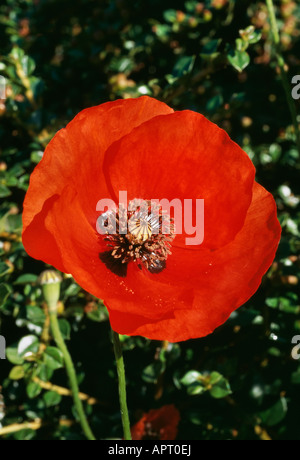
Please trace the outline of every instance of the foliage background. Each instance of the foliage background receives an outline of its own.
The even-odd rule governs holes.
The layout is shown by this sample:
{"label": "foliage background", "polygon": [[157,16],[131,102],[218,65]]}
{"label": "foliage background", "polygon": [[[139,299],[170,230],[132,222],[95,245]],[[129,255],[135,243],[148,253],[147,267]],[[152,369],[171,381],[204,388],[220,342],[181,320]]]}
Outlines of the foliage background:
{"label": "foliage background", "polygon": [[[247,151],[256,166],[258,181],[275,195],[283,234],[277,258],[256,295],[211,336],[178,344],[151,342],[145,339],[123,337],[128,384],[128,399],[132,425],[139,419],[144,411],[174,403],[181,415],[178,439],[273,439],[299,439],[299,402],[300,364],[291,358],[292,337],[300,333],[299,278],[300,162],[290,115],[272,49],[270,30],[265,3],[245,0],[172,1],[163,0],[5,0],[0,6],[0,72],[7,80],[7,98],[0,104],[0,332],[7,340],[7,360],[0,360],[0,422],[4,426],[42,419],[42,427],[38,430],[26,429],[7,435],[2,439],[83,439],[70,397],[42,387],[46,381],[67,388],[67,380],[61,357],[48,333],[40,287],[36,281],[45,264],[28,258],[21,243],[21,222],[22,204],[30,174],[51,137],[83,108],[111,100],[148,94],[166,102],[176,109],[191,109],[202,113],[227,131],[233,139]],[[116,376],[106,311],[102,303],[78,287],[72,278],[65,276],[62,286],[60,324],[75,362],[81,389],[98,400],[84,403],[97,438],[122,437]],[[281,42],[290,78],[299,72],[300,41],[299,36],[300,6],[298,1],[278,0],[275,4],[281,32]]]}

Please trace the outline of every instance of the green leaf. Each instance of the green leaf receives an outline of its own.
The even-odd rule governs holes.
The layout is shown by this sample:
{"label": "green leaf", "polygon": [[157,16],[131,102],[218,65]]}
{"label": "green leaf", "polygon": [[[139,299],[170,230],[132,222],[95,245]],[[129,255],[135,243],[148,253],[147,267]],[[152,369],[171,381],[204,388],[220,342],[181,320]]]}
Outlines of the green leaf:
{"label": "green leaf", "polygon": [[200,411],[190,410],[192,411],[187,411],[186,414],[187,419],[193,424],[197,425],[201,425],[203,421],[203,416]]}
{"label": "green leaf", "polygon": [[216,399],[220,399],[225,397],[231,394],[232,392],[228,380],[219,373],[217,372],[212,372],[211,374],[209,383],[212,387],[209,391],[212,397]]}
{"label": "green leaf", "polygon": [[300,232],[298,226],[298,225],[295,221],[290,218],[289,217],[286,221],[286,228],[288,232],[295,236],[300,236]]}
{"label": "green leaf", "polygon": [[18,345],[16,344],[6,348],[6,356],[9,362],[10,362],[13,364],[18,365],[23,364],[24,360],[18,353]]}
{"label": "green leaf", "polygon": [[21,164],[17,163],[9,169],[8,174],[10,176],[14,177],[18,177],[22,175],[25,171]]}
{"label": "green leaf", "polygon": [[293,293],[288,293],[287,292],[286,297],[281,297],[267,298],[265,302],[268,307],[273,308],[278,308],[279,310],[289,314],[298,314],[300,310],[298,303],[298,296]]}
{"label": "green leaf", "polygon": [[221,93],[216,95],[210,99],[209,100],[206,105],[206,110],[210,113],[214,113],[223,105],[224,101],[222,94]]}
{"label": "green leaf", "polygon": [[216,39],[214,40],[210,40],[202,47],[201,51],[200,56],[204,57],[205,56],[216,55],[218,47],[221,42],[221,40],[220,39]]}
{"label": "green leaf", "polygon": [[227,55],[228,60],[231,65],[239,72],[241,72],[248,66],[250,62],[250,58],[249,54],[245,51],[235,51],[230,54]]}
{"label": "green leaf", "polygon": [[187,389],[187,393],[190,395],[198,395],[204,393],[206,390],[205,386],[200,382],[195,382],[191,384],[190,384]]}
{"label": "green leaf", "polygon": [[271,307],[272,308],[277,308],[279,305],[279,298],[267,298],[265,302],[267,306]]}
{"label": "green leaf", "polygon": [[244,44],[246,43],[240,38],[239,38],[237,39],[236,40],[236,52],[241,52],[245,51],[246,47],[248,47],[248,44]]}
{"label": "green leaf", "polygon": [[65,299],[66,297],[77,296],[80,291],[81,288],[75,283],[71,283],[65,291],[64,293]]}
{"label": "green leaf", "polygon": [[29,354],[34,354],[38,352],[39,346],[39,341],[37,336],[33,335],[27,335],[20,340],[18,346],[18,355],[23,358],[24,357]]}
{"label": "green leaf", "polygon": [[4,276],[12,271],[12,269],[5,263],[0,263],[0,277]]}
{"label": "green leaf", "polygon": [[51,369],[54,370],[58,369],[63,367],[64,363],[63,356],[61,352],[58,348],[52,347],[47,347],[44,353],[44,364]]}
{"label": "green leaf", "polygon": [[172,72],[173,77],[178,78],[191,72],[194,66],[195,60],[196,59],[195,55],[193,56],[184,56],[180,58],[179,59],[175,65]]}
{"label": "green leaf", "polygon": [[24,55],[21,59],[21,61],[22,69],[26,77],[30,76],[34,71],[35,69],[35,63],[33,59],[26,55]]}
{"label": "green leaf", "polygon": [[12,380],[19,380],[23,378],[24,376],[25,375],[23,366],[19,365],[12,368],[9,374],[9,378]]}
{"label": "green leaf", "polygon": [[213,40],[209,40],[203,47],[201,51],[201,53],[208,54],[212,54],[216,52],[218,47],[221,42],[221,40],[220,39],[217,39]]}
{"label": "green leaf", "polygon": [[66,319],[59,319],[58,321],[60,330],[62,335],[65,340],[69,340],[70,339],[71,331],[71,327],[69,323]]}
{"label": "green leaf", "polygon": [[193,370],[192,370],[188,372],[184,375],[184,377],[179,381],[184,385],[189,385],[193,383],[198,381],[199,382],[202,376],[202,374],[197,371]]}
{"label": "green leaf", "polygon": [[152,93],[150,89],[145,85],[141,85],[137,87],[137,90],[139,94],[144,95],[151,95]]}
{"label": "green leaf", "polygon": [[15,285],[31,283],[36,283],[38,276],[34,274],[24,274],[20,276],[19,276],[15,282],[14,283]]}
{"label": "green leaf", "polygon": [[22,440],[22,441],[34,439],[36,435],[36,431],[34,430],[28,429],[24,429],[14,434],[14,438],[17,440]]}
{"label": "green leaf", "polygon": [[297,371],[293,373],[292,372],[291,379],[291,383],[294,384],[295,384],[299,385],[300,383],[300,366]]}
{"label": "green leaf", "polygon": [[36,164],[39,163],[43,156],[44,151],[33,151],[31,154],[31,162],[36,163]]}
{"label": "green leaf", "polygon": [[196,0],[189,0],[184,3],[185,7],[186,11],[190,13],[195,13],[195,10],[197,6],[200,3]]}
{"label": "green leaf", "polygon": [[281,422],[285,417],[287,413],[288,408],[286,399],[282,397],[278,402],[271,407],[265,411],[264,411],[259,414],[261,419],[263,423],[269,426],[274,426]]}
{"label": "green leaf", "polygon": [[62,400],[62,396],[59,394],[53,391],[48,391],[43,395],[43,399],[46,405],[46,407],[50,407],[58,405],[61,401]]}
{"label": "green leaf", "polygon": [[3,306],[6,301],[8,297],[11,293],[12,292],[12,288],[8,285],[3,283],[0,283],[0,308]]}
{"label": "green leaf", "polygon": [[258,31],[254,31],[252,35],[250,36],[249,37],[249,42],[250,44],[254,44],[260,41],[262,37],[262,34]]}
{"label": "green leaf", "polygon": [[243,40],[247,42],[249,44],[254,44],[258,42],[261,38],[262,36],[261,32],[260,32],[256,30],[255,29],[253,25],[250,25],[250,26],[243,30],[239,30],[241,31],[239,32]]}
{"label": "green leaf", "polygon": [[8,176],[5,181],[6,186],[11,187],[13,187],[17,186],[18,183],[18,179],[17,178],[12,176],[10,177]]}
{"label": "green leaf", "polygon": [[150,383],[156,383],[159,377],[165,369],[165,364],[160,361],[155,361],[154,363],[149,365],[143,370],[142,374],[142,378],[145,382]]}
{"label": "green leaf", "polygon": [[45,322],[46,317],[45,314],[41,308],[33,305],[29,305],[27,306],[26,307],[26,317],[28,320],[30,322],[34,324],[39,326],[43,326]]}
{"label": "green leaf", "polygon": [[35,382],[29,382],[26,388],[26,390],[27,394],[30,399],[34,399],[36,397],[40,394],[42,390],[41,386],[37,383]]}
{"label": "green leaf", "polygon": [[53,376],[54,370],[46,365],[45,363],[40,363],[42,364],[39,364],[36,375],[42,380],[45,382],[48,382],[51,378]]}
{"label": "green leaf", "polygon": [[16,60],[19,61],[22,59],[25,53],[24,53],[23,49],[19,48],[18,46],[14,46],[10,54],[11,57]]}
{"label": "green leaf", "polygon": [[14,233],[20,231],[22,228],[22,215],[20,214],[16,214],[18,215],[11,215],[7,216],[7,223],[9,227],[9,231]]}
{"label": "green leaf", "polygon": [[278,144],[274,143],[270,145],[269,152],[272,158],[273,162],[277,162],[280,158],[282,154],[282,147]]}
{"label": "green leaf", "polygon": [[154,26],[154,31],[159,38],[163,41],[165,41],[168,39],[168,35],[172,32],[172,30],[171,26],[163,24],[158,24]]}
{"label": "green leaf", "polygon": [[0,196],[1,198],[6,197],[11,195],[11,191],[5,186],[6,185],[0,184]]}
{"label": "green leaf", "polygon": [[281,352],[278,348],[274,347],[270,347],[268,350],[268,354],[270,354],[272,356],[279,357],[281,356]]}
{"label": "green leaf", "polygon": [[107,310],[103,304],[95,303],[90,311],[87,312],[87,317],[91,320],[97,322],[102,322],[108,320],[108,314]]}
{"label": "green leaf", "polygon": [[115,57],[111,60],[110,67],[111,70],[116,72],[120,72],[122,73],[131,71],[134,65],[132,60],[130,57],[124,56],[120,56],[122,57]]}
{"label": "green leaf", "polygon": [[176,22],[177,18],[177,14],[176,10],[172,9],[168,9],[163,12],[163,16],[166,21],[172,23]]}

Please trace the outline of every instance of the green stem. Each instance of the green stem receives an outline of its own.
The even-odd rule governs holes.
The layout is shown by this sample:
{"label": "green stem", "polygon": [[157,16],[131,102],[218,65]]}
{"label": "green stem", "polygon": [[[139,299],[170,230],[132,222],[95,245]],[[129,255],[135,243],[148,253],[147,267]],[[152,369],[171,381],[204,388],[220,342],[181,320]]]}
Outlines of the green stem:
{"label": "green stem", "polygon": [[276,18],[275,11],[274,7],[273,0],[266,0],[268,10],[270,19],[271,26],[273,37],[274,42],[277,47],[280,43],[280,37],[279,30]]}
{"label": "green stem", "polygon": [[64,358],[65,365],[69,380],[72,394],[74,402],[80,422],[82,428],[88,440],[96,440],[89,426],[83,407],[82,403],[79,396],[79,389],[75,370],[73,362],[60,331],[58,322],[56,309],[56,305],[53,307],[49,306],[49,312],[51,329],[53,337],[58,347],[62,353]]}
{"label": "green stem", "polygon": [[266,0],[270,21],[273,40],[275,47],[277,61],[280,69],[281,78],[286,97],[288,103],[295,132],[296,136],[296,141],[299,153],[300,153],[300,134],[299,125],[297,119],[297,113],[296,108],[291,92],[290,84],[286,70],[286,65],[283,57],[281,51],[281,46],[279,30],[276,18],[273,0]]}
{"label": "green stem", "polygon": [[122,347],[120,341],[119,334],[112,330],[112,339],[113,343],[117,369],[119,386],[119,396],[121,413],[124,436],[124,440],[131,440],[130,424],[127,405],[126,398],[126,387],[125,370],[123,357],[122,352]]}

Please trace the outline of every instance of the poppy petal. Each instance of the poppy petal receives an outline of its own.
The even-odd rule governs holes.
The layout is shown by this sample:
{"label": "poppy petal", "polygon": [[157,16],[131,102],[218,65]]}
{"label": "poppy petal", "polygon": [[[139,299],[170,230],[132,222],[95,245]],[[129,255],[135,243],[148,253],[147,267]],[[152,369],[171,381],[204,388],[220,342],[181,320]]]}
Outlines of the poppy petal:
{"label": "poppy petal", "polygon": [[[83,111],[63,130],[56,135],[47,148],[44,157],[31,176],[30,186],[25,200],[23,218],[24,225],[23,240],[25,248],[30,255],[53,265],[60,270],[72,274],[77,282],[90,293],[104,300],[109,310],[112,326],[118,332],[130,335],[142,335],[150,338],[177,341],[205,335],[224,322],[233,310],[245,302],[257,289],[263,275],[272,262],[280,236],[280,227],[277,220],[275,203],[271,195],[254,182],[254,168],[248,156],[223,131],[200,115],[188,111],[175,113],[168,107],[150,98],[140,98],[135,100],[119,101]],[[144,267],[141,271],[134,262],[127,265],[125,278],[118,276],[103,263],[103,256],[108,245],[96,230],[97,213],[96,206],[99,199],[112,197],[117,203],[117,193],[127,189],[129,200],[134,198],[153,199],[205,199],[205,244],[191,247],[185,244],[186,233],[176,236],[173,246],[173,254],[168,257],[165,270],[152,274]]]}
{"label": "poppy petal", "polygon": [[143,415],[143,417],[131,428],[132,440],[152,440],[156,439],[165,440],[175,440],[178,432],[178,426],[180,419],[180,413],[173,404],[164,406],[159,409],[153,409]]}
{"label": "poppy petal", "polygon": [[55,236],[55,240],[64,267],[67,273],[70,273],[83,288],[92,294],[110,304],[117,310],[129,313],[135,313],[138,307],[139,313],[150,320],[157,319],[173,310],[176,305],[187,306],[189,288],[184,286],[180,295],[180,289],[175,291],[172,285],[158,283],[146,275],[144,271],[140,271],[135,264],[129,264],[126,279],[121,278],[106,267],[99,257],[100,253],[107,249],[106,244],[101,237],[97,234],[95,226],[90,223],[80,202],[77,191],[71,186],[66,186],[59,200],[54,201],[52,206],[45,217],[44,223],[46,231]]}
{"label": "poppy petal", "polygon": [[[273,261],[280,237],[281,229],[277,218],[276,205],[272,195],[256,182],[253,189],[253,199],[246,218],[244,226],[232,243],[216,251],[211,251],[210,259],[207,253],[202,263],[197,252],[189,251],[191,257],[194,256],[194,260],[185,259],[185,265],[181,267],[181,273],[190,278],[190,285],[195,286],[191,307],[183,309],[179,306],[159,321],[148,322],[140,315],[125,315],[110,308],[110,320],[114,329],[121,334],[134,335],[141,335],[151,339],[166,340],[173,342],[204,336],[210,333],[217,327],[224,323],[233,311],[246,302],[257,290],[265,273]],[[171,280],[178,282],[178,278],[175,273]],[[188,263],[190,268],[185,273]]]}
{"label": "poppy petal", "polygon": [[54,234],[50,234],[43,224],[46,219],[55,195],[55,200],[59,199],[66,185],[71,184],[81,191],[80,199],[90,220],[94,223],[96,204],[101,197],[109,198],[102,172],[102,164],[105,151],[114,142],[130,132],[133,128],[155,116],[172,113],[174,111],[166,105],[147,96],[141,98],[115,101],[107,103],[82,111],[63,129],[58,132],[46,148],[43,158],[31,175],[29,188],[24,201],[23,224],[23,243],[28,253],[33,257],[44,261],[54,266],[61,271],[67,271],[62,263],[60,251],[57,247]]}
{"label": "poppy petal", "polygon": [[[235,143],[230,139],[227,133],[198,113],[187,111],[173,113],[164,117],[156,117],[142,124],[110,147],[106,152],[104,164],[104,173],[110,193],[117,201],[119,191],[127,191],[129,200],[140,198],[145,200],[164,199],[170,200],[179,199],[181,204],[187,199],[193,200],[193,215],[195,216],[196,199],[204,199],[205,229],[203,247],[217,248],[232,241],[244,222],[252,197],[252,190],[255,173],[255,169],[247,154]],[[176,237],[175,245],[185,245],[182,239],[188,235],[184,232],[187,220],[184,218],[183,234]]]}

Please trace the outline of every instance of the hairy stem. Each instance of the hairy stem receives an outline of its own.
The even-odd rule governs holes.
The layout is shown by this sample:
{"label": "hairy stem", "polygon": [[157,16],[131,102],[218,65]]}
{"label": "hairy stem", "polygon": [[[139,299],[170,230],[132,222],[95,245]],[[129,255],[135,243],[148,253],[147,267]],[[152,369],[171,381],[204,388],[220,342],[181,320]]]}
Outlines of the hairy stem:
{"label": "hairy stem", "polygon": [[79,389],[75,370],[73,362],[71,357],[66,346],[59,327],[56,310],[56,304],[54,308],[49,308],[50,321],[52,334],[55,341],[58,347],[62,353],[64,358],[65,365],[69,380],[72,394],[77,413],[79,418],[82,429],[88,440],[96,440],[91,430],[87,420],[79,394]]}
{"label": "hairy stem", "polygon": [[121,344],[120,341],[119,334],[112,330],[112,339],[113,343],[117,369],[118,377],[119,388],[119,392],[120,408],[123,428],[124,436],[124,440],[131,440],[130,424],[127,405],[126,396],[126,387],[125,370]]}

